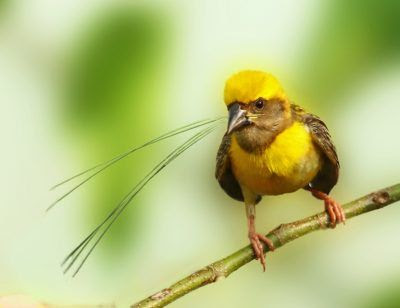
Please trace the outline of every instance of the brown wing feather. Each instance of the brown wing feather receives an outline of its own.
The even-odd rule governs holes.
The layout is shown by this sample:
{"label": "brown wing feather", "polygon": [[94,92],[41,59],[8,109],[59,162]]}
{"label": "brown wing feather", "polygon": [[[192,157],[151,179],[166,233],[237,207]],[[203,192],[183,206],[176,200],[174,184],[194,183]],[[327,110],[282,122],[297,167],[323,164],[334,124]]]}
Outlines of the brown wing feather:
{"label": "brown wing feather", "polygon": [[315,115],[307,113],[299,106],[292,104],[292,110],[297,118],[301,119],[307,126],[309,128],[313,141],[324,155],[323,164],[319,172],[309,185],[313,188],[328,194],[338,181],[339,171],[340,166],[336,150],[327,127],[324,122]]}
{"label": "brown wing feather", "polygon": [[232,172],[231,167],[229,155],[229,150],[231,143],[231,137],[228,135],[224,135],[220,146],[217,155],[217,161],[216,166],[215,175],[222,189],[231,197],[236,200],[240,201],[244,201],[243,195],[239,184]]}

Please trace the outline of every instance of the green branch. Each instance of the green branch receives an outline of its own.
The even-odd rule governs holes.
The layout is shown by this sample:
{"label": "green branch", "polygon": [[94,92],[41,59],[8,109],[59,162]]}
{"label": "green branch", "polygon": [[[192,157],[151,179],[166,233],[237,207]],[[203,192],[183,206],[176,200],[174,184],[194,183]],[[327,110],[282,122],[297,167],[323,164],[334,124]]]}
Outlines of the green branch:
{"label": "green branch", "polygon": [[[253,260],[254,256],[251,246],[249,245],[220,260],[217,261],[199,270],[170,286],[131,306],[137,308],[162,307],[174,301],[188,293],[196,289],[217,281],[228,276],[239,268]],[[315,231],[328,228],[328,218],[326,213],[324,212],[291,223],[283,224],[266,235],[274,244],[276,248],[278,248],[293,240]],[[400,200],[400,184],[395,185],[367,195],[358,199],[343,205],[343,208],[347,219],[381,208]],[[268,252],[268,247],[264,246],[264,252]]]}

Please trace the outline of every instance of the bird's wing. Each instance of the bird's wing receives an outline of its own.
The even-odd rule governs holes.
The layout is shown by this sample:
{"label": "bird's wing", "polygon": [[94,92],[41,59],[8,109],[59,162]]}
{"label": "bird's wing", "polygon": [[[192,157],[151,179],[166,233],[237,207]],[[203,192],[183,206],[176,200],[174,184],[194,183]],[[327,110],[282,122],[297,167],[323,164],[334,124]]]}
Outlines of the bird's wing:
{"label": "bird's wing", "polygon": [[231,143],[231,135],[224,135],[220,146],[217,154],[215,175],[222,189],[231,197],[239,201],[244,201],[244,200],[241,188],[232,171],[231,166],[229,154],[229,150]]}
{"label": "bird's wing", "polygon": [[301,119],[302,121],[309,129],[314,143],[323,154],[323,164],[320,171],[310,183],[311,187],[328,194],[336,184],[338,179],[340,166],[336,150],[327,127],[321,119],[314,115],[306,112],[299,106],[292,104],[292,112],[294,112],[297,118]]}

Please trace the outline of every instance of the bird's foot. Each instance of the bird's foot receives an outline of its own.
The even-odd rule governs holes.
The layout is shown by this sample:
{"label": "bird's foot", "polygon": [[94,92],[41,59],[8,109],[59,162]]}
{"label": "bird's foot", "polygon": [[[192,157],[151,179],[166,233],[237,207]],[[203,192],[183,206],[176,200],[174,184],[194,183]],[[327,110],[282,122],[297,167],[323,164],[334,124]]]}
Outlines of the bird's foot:
{"label": "bird's foot", "polygon": [[325,209],[329,217],[330,222],[329,227],[334,228],[335,228],[337,224],[341,223],[345,223],[346,218],[345,215],[344,211],[340,204],[334,200],[334,199],[327,195],[323,198],[325,206]]}
{"label": "bird's foot", "polygon": [[329,227],[334,228],[335,228],[338,223],[345,223],[346,217],[343,209],[339,203],[337,202],[327,194],[323,192],[311,188],[307,188],[313,195],[315,197],[319,199],[324,201],[325,207],[325,209],[328,215],[330,223],[329,222]]}
{"label": "bird's foot", "polygon": [[263,245],[262,243],[265,243],[268,247],[271,252],[275,249],[273,242],[265,236],[261,234],[254,232],[250,232],[248,236],[249,236],[250,241],[253,248],[254,253],[257,260],[260,260],[260,262],[263,268],[263,271],[265,271],[266,267],[265,254],[264,256]]}

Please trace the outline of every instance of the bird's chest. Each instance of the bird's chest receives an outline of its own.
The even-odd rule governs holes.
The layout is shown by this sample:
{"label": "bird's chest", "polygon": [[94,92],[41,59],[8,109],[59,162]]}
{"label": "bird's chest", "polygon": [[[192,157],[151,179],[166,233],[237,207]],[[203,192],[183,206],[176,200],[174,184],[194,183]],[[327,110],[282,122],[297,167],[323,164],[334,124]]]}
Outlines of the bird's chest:
{"label": "bird's chest", "polygon": [[320,153],[313,143],[309,133],[302,123],[295,123],[278,135],[272,143],[261,153],[255,154],[247,152],[240,147],[233,135],[230,151],[230,155],[233,173],[240,184],[245,186],[256,194],[263,195],[275,195],[294,191],[305,186],[315,177],[319,170],[321,165]]}

